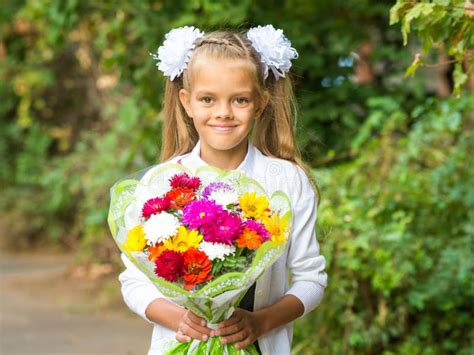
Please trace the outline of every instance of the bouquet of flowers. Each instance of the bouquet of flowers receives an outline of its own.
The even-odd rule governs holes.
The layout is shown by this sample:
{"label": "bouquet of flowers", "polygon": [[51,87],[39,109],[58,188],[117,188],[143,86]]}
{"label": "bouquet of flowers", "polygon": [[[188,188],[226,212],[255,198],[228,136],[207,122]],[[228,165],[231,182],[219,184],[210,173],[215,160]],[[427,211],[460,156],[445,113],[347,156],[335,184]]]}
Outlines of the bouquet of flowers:
{"label": "bouquet of flowers", "polygon": [[[167,163],[154,168],[146,173],[119,181],[111,188],[111,204],[108,221],[115,240],[120,249],[153,283],[163,295],[207,320],[209,328],[230,317],[248,289],[258,278],[281,254],[285,248],[291,228],[292,213],[289,199],[282,191],[276,191],[270,197],[258,182],[248,177],[242,172],[228,172],[209,166],[198,168],[194,174],[180,164]],[[221,344],[217,336],[205,341],[194,340],[188,343],[179,343],[173,339],[168,346],[168,354],[204,354],[208,353],[231,354],[252,354],[257,352],[253,345],[239,351],[231,344]]]}

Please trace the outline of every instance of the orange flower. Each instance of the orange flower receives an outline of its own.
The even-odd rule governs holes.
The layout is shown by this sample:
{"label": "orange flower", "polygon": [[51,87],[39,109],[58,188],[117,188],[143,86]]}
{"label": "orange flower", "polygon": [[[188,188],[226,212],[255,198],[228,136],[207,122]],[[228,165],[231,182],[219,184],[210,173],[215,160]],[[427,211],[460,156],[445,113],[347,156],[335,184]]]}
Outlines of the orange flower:
{"label": "orange flower", "polygon": [[196,193],[192,189],[186,188],[182,188],[178,187],[169,191],[166,195],[166,196],[170,198],[171,202],[170,204],[172,208],[178,209],[182,209],[186,204],[195,198]]}
{"label": "orange flower", "polygon": [[151,261],[155,261],[161,254],[167,248],[165,248],[163,243],[158,243],[155,247],[151,246],[150,245],[147,249],[149,253],[148,259]]}
{"label": "orange flower", "polygon": [[236,241],[239,248],[243,248],[245,247],[252,250],[255,249],[259,248],[262,242],[262,237],[254,230],[248,229],[250,228],[245,227],[242,232],[239,236]]}
{"label": "orange flower", "polygon": [[184,273],[185,287],[186,289],[190,290],[197,284],[208,280],[214,277],[210,273],[212,268],[212,264],[207,255],[203,252],[194,248],[189,248],[184,254],[184,265],[185,275]]}

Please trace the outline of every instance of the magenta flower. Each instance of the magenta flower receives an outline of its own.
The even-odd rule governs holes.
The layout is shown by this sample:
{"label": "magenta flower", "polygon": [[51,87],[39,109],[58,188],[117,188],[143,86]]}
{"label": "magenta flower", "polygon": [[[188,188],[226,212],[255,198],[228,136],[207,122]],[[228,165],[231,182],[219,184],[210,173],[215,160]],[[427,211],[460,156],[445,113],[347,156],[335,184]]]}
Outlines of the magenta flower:
{"label": "magenta flower", "polygon": [[264,242],[269,240],[270,234],[263,224],[251,219],[247,219],[243,224],[243,227],[256,232],[258,235],[262,237],[262,241]]}
{"label": "magenta flower", "polygon": [[241,218],[237,215],[228,212],[223,210],[212,223],[210,223],[203,225],[201,230],[204,236],[204,240],[208,242],[221,243],[232,245],[237,238],[241,231],[242,227],[242,222]]}
{"label": "magenta flower", "polygon": [[218,216],[223,210],[221,206],[216,204],[213,200],[195,200],[190,202],[184,207],[183,212],[182,223],[188,227],[192,229],[198,230],[204,225],[215,224]]}
{"label": "magenta flower", "polygon": [[182,174],[177,174],[173,176],[170,180],[170,186],[173,188],[187,188],[191,189],[195,191],[200,187],[201,181],[198,177],[191,177],[186,173],[180,173]]}
{"label": "magenta flower", "polygon": [[163,197],[158,197],[147,200],[144,205],[142,209],[142,217],[146,219],[149,219],[151,215],[157,214],[163,211],[166,211],[170,206],[170,201],[169,197],[165,196]]}

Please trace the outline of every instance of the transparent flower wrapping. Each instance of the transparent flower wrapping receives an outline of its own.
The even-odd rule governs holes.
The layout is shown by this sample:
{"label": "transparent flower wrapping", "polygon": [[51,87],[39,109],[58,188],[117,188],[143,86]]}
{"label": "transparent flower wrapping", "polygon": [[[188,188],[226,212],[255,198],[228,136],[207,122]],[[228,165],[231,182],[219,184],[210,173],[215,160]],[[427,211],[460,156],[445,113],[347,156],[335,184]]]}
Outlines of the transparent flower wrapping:
{"label": "transparent flower wrapping", "polygon": [[[282,191],[276,191],[269,197],[264,188],[255,180],[249,177],[243,172],[227,172],[211,166],[203,166],[192,172],[181,164],[167,163],[159,166],[146,169],[132,176],[127,177],[117,182],[111,189],[111,202],[109,211],[108,222],[113,236],[119,248],[151,281],[164,296],[179,305],[206,319],[209,327],[214,327],[218,323],[229,318],[247,291],[252,285],[263,273],[265,269],[270,267],[285,250],[291,229],[292,214],[290,200]],[[224,182],[230,185],[241,194],[248,192],[255,192],[268,198],[270,210],[277,213],[279,217],[288,221],[288,228],[284,231],[285,237],[283,242],[266,241],[258,248],[250,265],[242,272],[228,272],[209,281],[202,287],[188,290],[173,282],[168,281],[156,275],[154,271],[155,265],[144,252],[129,251],[125,246],[128,231],[140,222],[142,207],[147,200],[154,197],[163,195],[170,187],[169,181],[172,176],[184,172],[192,176],[198,176],[204,186],[212,182]],[[256,352],[254,345],[242,350],[238,350],[231,344],[222,345],[217,336],[205,342],[194,340],[188,343],[179,343],[174,340],[170,341],[167,348],[169,354],[205,354],[209,353],[228,354],[252,354]]]}

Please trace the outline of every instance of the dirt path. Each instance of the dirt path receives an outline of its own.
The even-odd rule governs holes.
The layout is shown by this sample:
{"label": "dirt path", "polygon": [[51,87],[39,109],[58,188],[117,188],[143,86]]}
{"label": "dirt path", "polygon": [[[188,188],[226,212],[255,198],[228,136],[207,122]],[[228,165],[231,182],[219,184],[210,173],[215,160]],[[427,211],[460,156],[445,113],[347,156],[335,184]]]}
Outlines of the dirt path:
{"label": "dirt path", "polygon": [[64,277],[71,264],[72,256],[42,255],[25,255],[0,254],[0,354],[75,355],[109,354],[116,355],[146,354],[151,336],[151,329],[148,323],[124,309],[99,313],[90,306],[97,301],[81,280]]}

